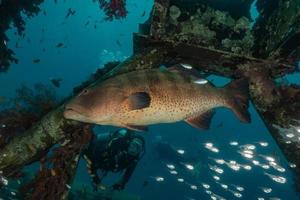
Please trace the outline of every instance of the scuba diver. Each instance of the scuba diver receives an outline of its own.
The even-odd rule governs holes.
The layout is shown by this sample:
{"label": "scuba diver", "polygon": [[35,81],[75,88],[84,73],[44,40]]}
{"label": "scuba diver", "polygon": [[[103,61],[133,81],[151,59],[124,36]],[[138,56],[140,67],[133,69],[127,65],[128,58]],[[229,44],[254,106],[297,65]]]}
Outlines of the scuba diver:
{"label": "scuba diver", "polygon": [[[142,136],[138,135],[132,131],[124,129],[120,129],[115,132],[111,133],[98,134],[93,136],[92,140],[87,149],[83,152],[83,156],[86,161],[89,173],[92,178],[94,189],[96,192],[98,188],[105,189],[105,187],[101,185],[102,179],[106,176],[108,172],[123,172],[122,180],[113,185],[113,190],[120,190],[124,189],[125,185],[129,180],[137,165],[139,161],[144,154],[145,150],[145,142]],[[97,173],[98,169],[100,173],[100,177]]]}

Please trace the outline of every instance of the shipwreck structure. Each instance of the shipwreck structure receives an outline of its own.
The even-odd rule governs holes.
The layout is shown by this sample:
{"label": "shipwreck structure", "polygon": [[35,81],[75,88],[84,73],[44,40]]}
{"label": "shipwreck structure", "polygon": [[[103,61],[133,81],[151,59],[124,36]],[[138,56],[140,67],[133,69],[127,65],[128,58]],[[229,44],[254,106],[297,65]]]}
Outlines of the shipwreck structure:
{"label": "shipwreck structure", "polygon": [[[249,81],[251,99],[264,122],[288,161],[295,174],[295,187],[300,188],[300,86],[276,83],[275,79],[298,70],[297,61],[300,57],[299,47],[300,43],[300,0],[257,0],[257,6],[259,17],[255,23],[251,22],[249,11],[254,0],[232,1],[222,4],[216,0],[155,0],[151,16],[147,22],[141,25],[138,33],[134,34],[134,55],[122,63],[110,65],[85,84],[94,84],[117,74],[140,69],[153,68],[163,65],[168,67],[178,63],[187,63],[194,66],[203,73],[214,74],[234,79],[243,77]],[[57,144],[61,145],[52,158],[45,162],[53,162],[52,168],[44,168],[29,186],[29,194],[28,199],[50,199],[54,197],[58,199],[67,199],[69,188],[64,186],[70,183],[75,172],[79,155],[82,148],[88,142],[91,130],[88,125],[64,119],[63,114],[64,103],[46,114],[23,133],[16,136],[0,149],[0,168],[4,176],[13,176],[24,166],[40,159],[46,155],[47,150]],[[62,161],[58,159],[62,155],[68,159]],[[287,137],[291,132],[295,137]],[[45,192],[41,198],[41,191]],[[47,188],[51,183],[51,189]]]}

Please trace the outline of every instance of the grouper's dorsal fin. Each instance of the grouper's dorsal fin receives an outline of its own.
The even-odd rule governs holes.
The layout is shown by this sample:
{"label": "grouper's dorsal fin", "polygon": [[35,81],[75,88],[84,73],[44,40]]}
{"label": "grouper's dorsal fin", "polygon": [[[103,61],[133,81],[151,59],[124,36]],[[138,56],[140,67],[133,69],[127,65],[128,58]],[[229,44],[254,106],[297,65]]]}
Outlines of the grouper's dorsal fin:
{"label": "grouper's dorsal fin", "polygon": [[149,107],[151,102],[151,98],[149,94],[150,93],[144,92],[136,92],[131,94],[125,99],[125,101],[126,107],[130,110],[136,110],[145,108]]}
{"label": "grouper's dorsal fin", "polygon": [[192,126],[196,128],[205,129],[209,129],[211,121],[212,118],[215,112],[213,111],[208,111],[204,113],[203,113],[200,115],[186,119],[185,121]]}

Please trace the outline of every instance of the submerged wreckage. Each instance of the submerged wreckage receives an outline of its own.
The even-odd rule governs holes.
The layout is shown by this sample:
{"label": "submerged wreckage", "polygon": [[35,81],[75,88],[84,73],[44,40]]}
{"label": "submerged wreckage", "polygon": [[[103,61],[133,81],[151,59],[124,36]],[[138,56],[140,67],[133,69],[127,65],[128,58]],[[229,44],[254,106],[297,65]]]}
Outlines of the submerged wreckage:
{"label": "submerged wreckage", "polygon": [[[194,66],[203,73],[214,74],[234,79],[244,77],[248,78],[252,101],[278,145],[294,170],[296,187],[300,188],[300,86],[279,84],[274,80],[297,70],[297,61],[300,57],[299,47],[300,43],[300,0],[276,0],[272,1],[266,0],[257,1],[259,16],[255,24],[251,24],[249,9],[254,0],[234,1],[227,2],[222,5],[221,1],[195,0],[155,0],[153,11],[148,21],[140,26],[140,31],[134,35],[134,55],[124,62],[117,65],[111,65],[100,72],[101,75],[86,84],[103,80],[119,73],[140,69],[154,68],[162,65],[169,66],[179,63],[186,63]],[[53,162],[52,168],[45,169],[40,172],[30,186],[32,196],[27,199],[50,199],[54,197],[58,199],[63,199],[67,197],[69,188],[64,186],[70,183],[75,173],[78,159],[81,149],[89,140],[91,130],[88,125],[64,119],[63,114],[63,104],[46,114],[30,128],[13,138],[0,149],[0,169],[5,177],[14,175],[24,166],[45,156],[48,149],[57,144],[62,144],[53,155],[54,159],[47,162]],[[68,158],[63,161],[57,159],[62,156]],[[288,137],[287,133],[293,133],[295,137]],[[51,183],[51,189],[46,189]]]}

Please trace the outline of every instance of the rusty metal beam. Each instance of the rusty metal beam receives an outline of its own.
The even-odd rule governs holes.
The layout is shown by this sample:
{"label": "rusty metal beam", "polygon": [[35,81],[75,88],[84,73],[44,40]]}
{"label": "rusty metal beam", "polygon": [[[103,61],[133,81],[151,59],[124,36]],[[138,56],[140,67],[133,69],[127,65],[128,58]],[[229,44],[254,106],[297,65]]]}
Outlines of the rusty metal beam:
{"label": "rusty metal beam", "polygon": [[138,34],[135,34],[134,37],[135,46],[138,52],[139,48],[138,47],[146,46],[150,46],[154,48],[163,47],[168,50],[166,57],[170,58],[165,60],[166,64],[174,64],[182,62],[188,63],[201,70],[206,72],[231,78],[235,78],[240,76],[239,71],[249,63],[257,63],[256,68],[258,67],[268,71],[268,75],[273,78],[277,78],[289,73],[293,73],[297,69],[297,65],[292,65],[287,62],[279,62],[275,60],[266,60],[232,53],[202,46],[183,43],[179,43],[175,41],[171,40],[157,40],[147,36]]}

